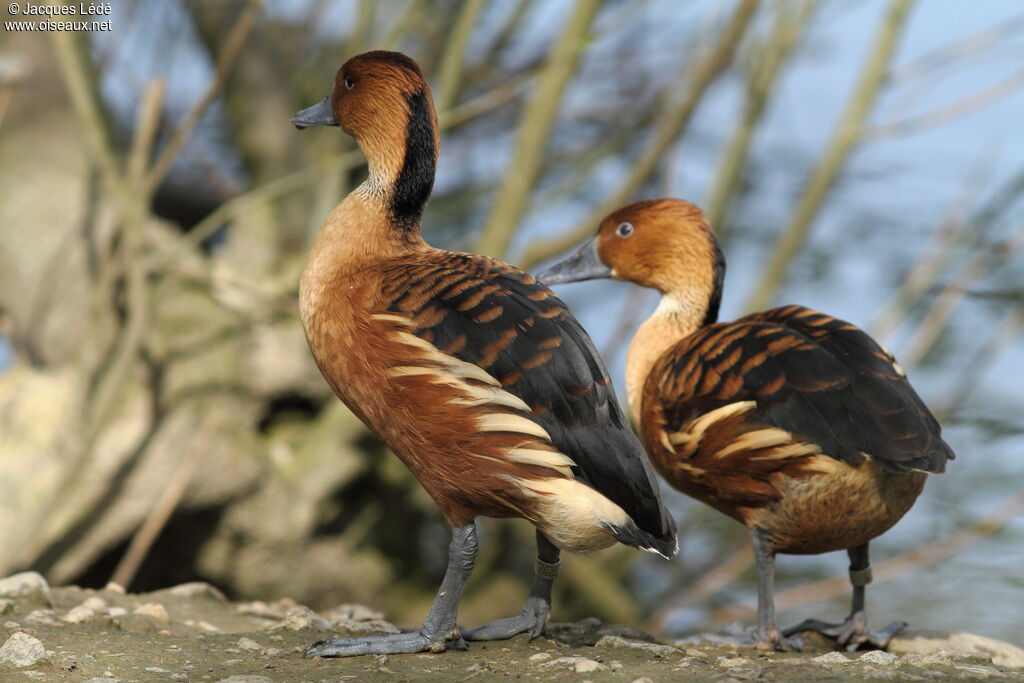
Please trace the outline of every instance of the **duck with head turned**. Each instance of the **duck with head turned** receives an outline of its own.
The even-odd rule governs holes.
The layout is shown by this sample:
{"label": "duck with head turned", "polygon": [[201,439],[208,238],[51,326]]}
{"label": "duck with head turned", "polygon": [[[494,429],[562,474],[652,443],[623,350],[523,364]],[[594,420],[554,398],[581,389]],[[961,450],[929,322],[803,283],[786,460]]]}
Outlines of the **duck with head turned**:
{"label": "duck with head turned", "polygon": [[[433,185],[438,146],[437,123],[429,89],[416,62],[400,53],[376,51],[353,57],[338,70],[331,95],[292,118],[296,127],[339,126],[356,140],[368,162],[370,176],[329,214],[313,245],[300,284],[300,315],[314,359],[333,390],[402,460],[434,500],[453,529],[447,570],[435,600],[419,632],[374,637],[320,641],[309,649],[309,655],[329,656],[440,651],[468,640],[499,640],[524,632],[537,637],[549,616],[552,581],[558,572],[560,549],[586,554],[619,542],[670,557],[677,549],[674,523],[662,505],[655,477],[616,400],[609,378],[589,337],[562,302],[531,275],[489,257],[434,249],[422,240],[419,221]],[[460,634],[455,618],[463,587],[472,569],[477,547],[476,516],[525,518],[537,527],[538,564],[524,612]]]}
{"label": "duck with head turned", "polygon": [[[655,312],[640,326],[629,347],[626,372],[629,406],[655,468],[675,487],[745,524],[751,531],[758,573],[758,625],[737,639],[743,644],[780,649],[800,646],[799,632],[817,630],[850,650],[865,644],[882,648],[904,624],[898,622],[876,633],[866,630],[864,587],[871,579],[868,543],[891,527],[909,510],[923,488],[927,473],[941,473],[954,454],[940,436],[940,426],[913,389],[892,355],[856,326],[802,306],[786,306],[752,314],[732,322],[716,323],[725,271],[725,258],[700,209],[682,200],[644,200],[618,209],[601,222],[597,235],[568,258],[537,276],[549,284],[610,277],[657,289],[662,298]],[[771,594],[776,553],[813,554],[842,549],[849,553],[853,601],[850,617],[837,625],[811,619],[782,633],[777,628]]]}

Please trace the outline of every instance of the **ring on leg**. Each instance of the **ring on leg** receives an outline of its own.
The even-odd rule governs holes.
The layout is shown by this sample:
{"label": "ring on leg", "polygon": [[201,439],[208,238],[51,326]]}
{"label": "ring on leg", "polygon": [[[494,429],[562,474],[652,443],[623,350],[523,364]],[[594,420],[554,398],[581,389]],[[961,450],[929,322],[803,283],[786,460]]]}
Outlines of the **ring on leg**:
{"label": "ring on leg", "polygon": [[559,558],[553,563],[546,562],[538,557],[535,561],[535,575],[543,579],[546,579],[552,581],[560,575],[560,566],[561,562]]}
{"label": "ring on leg", "polygon": [[786,636],[805,631],[813,631],[829,638],[835,639],[837,647],[853,652],[863,644],[879,649],[885,649],[893,636],[907,626],[906,622],[894,622],[882,629],[875,631],[868,630],[865,607],[865,586],[872,582],[873,578],[872,568],[868,560],[867,545],[848,550],[851,560],[849,577],[853,590],[853,600],[850,614],[844,622],[830,623],[815,619],[808,619],[793,627],[787,629],[783,632]]}
{"label": "ring on leg", "polygon": [[528,599],[521,613],[516,616],[497,620],[463,633],[463,637],[470,641],[501,640],[511,638],[521,633],[528,633],[528,639],[532,640],[541,634],[550,614],[551,596],[553,581],[560,572],[560,551],[538,529],[537,534],[538,554],[535,565],[535,574]]}

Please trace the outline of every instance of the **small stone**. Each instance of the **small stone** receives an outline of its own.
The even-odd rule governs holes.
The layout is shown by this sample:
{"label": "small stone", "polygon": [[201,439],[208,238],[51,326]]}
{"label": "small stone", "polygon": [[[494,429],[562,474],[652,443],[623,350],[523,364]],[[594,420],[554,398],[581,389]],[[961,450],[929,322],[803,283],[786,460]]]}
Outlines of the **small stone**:
{"label": "small stone", "polygon": [[34,680],[44,680],[48,678],[48,676],[46,673],[38,671],[22,671],[22,675]]}
{"label": "small stone", "polygon": [[851,660],[846,657],[841,653],[833,651],[813,658],[810,661],[821,665],[828,666],[840,664],[848,664]]}
{"label": "small stone", "polygon": [[122,595],[126,593],[125,588],[121,585],[115,582],[111,581],[104,587],[104,591]]}
{"label": "small stone", "polygon": [[613,660],[608,663],[608,668],[614,671],[618,671],[622,669],[623,665],[621,661],[617,660]]}
{"label": "small stone", "polygon": [[275,648],[271,647],[266,649],[265,654],[268,657],[277,657],[281,652],[280,648]]}
{"label": "small stone", "polygon": [[938,637],[930,637],[923,634],[903,635],[895,637],[890,643],[889,650],[897,654],[915,654],[926,655],[937,652],[954,653],[953,658],[963,658],[964,654],[969,653],[969,658],[974,659],[978,658],[989,660],[997,666],[1010,667],[1024,667],[1024,649],[1009,643],[971,633],[957,632]]}
{"label": "small stone", "polygon": [[50,609],[33,610],[25,617],[25,621],[30,624],[38,626],[53,626],[58,625],[59,622],[54,618],[54,611]]}
{"label": "small stone", "polygon": [[595,647],[602,648],[627,648],[644,651],[657,656],[675,656],[680,653],[679,649],[673,646],[663,645],[636,640],[628,639],[613,635],[606,635],[598,640]]}
{"label": "small stone", "polygon": [[652,679],[648,677],[640,677],[638,678],[634,679],[630,682],[632,683],[653,683]]}
{"label": "small stone", "polygon": [[388,622],[381,620],[359,621],[348,619],[341,619],[331,620],[327,620],[328,628],[352,634],[388,633],[390,634],[399,633],[400,629]]}
{"label": "small stone", "polygon": [[707,657],[707,654],[701,650],[692,647],[690,648],[686,648],[684,652],[687,656],[692,657],[703,658]]}
{"label": "small stone", "polygon": [[[586,673],[607,668],[597,662],[584,657],[559,657],[540,664],[540,668],[566,668],[575,670],[578,673]],[[590,662],[600,668],[587,668],[591,665],[584,663],[582,669],[576,667],[580,662]]]}
{"label": "small stone", "polygon": [[160,674],[169,674],[171,671],[158,667],[153,666],[149,667],[145,667],[144,670],[148,672]]}
{"label": "small stone", "polygon": [[217,680],[217,683],[274,683],[272,679],[266,676],[248,674],[250,675],[237,675]]}
{"label": "small stone", "polygon": [[328,620],[374,621],[384,621],[384,614],[363,605],[346,603],[333,608],[325,615]]}
{"label": "small stone", "polygon": [[208,583],[200,581],[194,581],[180,584],[169,589],[170,593],[177,596],[190,598],[199,597],[211,598],[219,601],[226,602],[227,598],[220,590]]}
{"label": "small stone", "polygon": [[133,610],[133,614],[149,616],[162,623],[170,623],[170,617],[166,609],[163,604],[154,602],[155,603],[147,603],[140,606]]}
{"label": "small stone", "polygon": [[954,664],[953,668],[958,671],[962,671],[982,678],[988,678],[994,676],[1000,676],[1002,673],[996,667],[977,664],[972,664],[968,665],[962,664]]}
{"label": "small stone", "polygon": [[217,633],[222,632],[220,628],[204,620],[194,620],[190,619],[183,622],[186,627],[198,628],[204,631],[212,633]]}
{"label": "small stone", "polygon": [[919,666],[923,656],[918,653],[908,653],[899,657],[896,663],[897,666]]}
{"label": "small stone", "polygon": [[37,601],[49,605],[53,603],[50,588],[44,577],[36,571],[18,573],[0,580],[0,598],[9,598],[17,600],[26,599]]}
{"label": "small stone", "polygon": [[739,657],[734,657],[730,658],[724,657],[717,657],[717,665],[723,668],[730,668],[746,666],[750,666],[754,663],[747,658]]}
{"label": "small stone", "polygon": [[19,631],[11,635],[5,643],[0,648],[0,663],[6,663],[18,668],[31,666],[48,657],[46,651],[41,641],[23,632]]}
{"label": "small stone", "polygon": [[302,605],[290,608],[281,622],[273,628],[287,628],[295,631],[308,629],[327,630],[330,628],[330,624],[322,617],[308,607]]}
{"label": "small stone", "polygon": [[544,652],[540,652],[533,655],[529,657],[529,661],[534,662],[542,662],[552,659],[552,654]]}
{"label": "small stone", "polygon": [[96,677],[88,679],[83,683],[122,683],[120,679],[113,679],[113,672],[104,672],[104,677]]}
{"label": "small stone", "polygon": [[4,628],[9,629],[16,629],[20,628],[20,623],[12,620],[13,621],[8,621],[4,623]]}
{"label": "small stone", "polygon": [[268,619],[279,620],[284,619],[289,609],[297,606],[297,603],[293,600],[285,598],[270,604],[260,601],[256,601],[238,604],[236,608],[239,613],[252,616]]}
{"label": "small stone", "polygon": [[860,656],[857,661],[864,664],[871,664],[879,666],[891,666],[897,661],[898,657],[893,654],[879,650],[873,650],[865,653]]}
{"label": "small stone", "polygon": [[108,605],[105,600],[97,596],[91,596],[83,602],[81,606],[91,609],[94,613],[101,614],[108,612]]}
{"label": "small stone", "polygon": [[116,617],[123,616],[128,614],[128,609],[121,607],[109,607],[108,614],[112,617]]}
{"label": "small stone", "polygon": [[263,649],[257,642],[247,637],[241,637],[236,645],[242,650],[249,651],[259,651]]}
{"label": "small stone", "polygon": [[602,670],[607,670],[607,667],[596,661],[588,658],[581,657],[574,663],[573,668],[576,673],[589,673]]}
{"label": "small stone", "polygon": [[83,605],[79,605],[69,610],[67,614],[61,618],[64,621],[70,623],[78,624],[87,622],[93,619],[97,614],[91,609]]}
{"label": "small stone", "polygon": [[948,651],[942,650],[926,654],[921,658],[920,663],[921,666],[941,666],[951,664],[952,659],[948,653]]}
{"label": "small stone", "polygon": [[243,663],[244,660],[235,658],[237,659],[232,659],[226,660],[222,663],[225,665],[233,665]]}

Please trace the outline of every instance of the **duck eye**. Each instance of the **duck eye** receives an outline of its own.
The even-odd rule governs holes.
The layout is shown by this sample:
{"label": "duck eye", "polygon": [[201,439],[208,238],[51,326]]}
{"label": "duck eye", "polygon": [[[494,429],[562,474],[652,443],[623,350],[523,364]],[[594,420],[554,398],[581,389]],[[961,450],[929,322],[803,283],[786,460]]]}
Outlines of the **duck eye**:
{"label": "duck eye", "polygon": [[633,233],[634,227],[631,223],[627,222],[622,222],[617,226],[616,232],[619,236],[625,238],[631,236]]}
{"label": "duck eye", "polygon": [[351,90],[354,86],[354,82],[351,78],[346,76],[344,79],[344,84],[346,88],[347,89]]}

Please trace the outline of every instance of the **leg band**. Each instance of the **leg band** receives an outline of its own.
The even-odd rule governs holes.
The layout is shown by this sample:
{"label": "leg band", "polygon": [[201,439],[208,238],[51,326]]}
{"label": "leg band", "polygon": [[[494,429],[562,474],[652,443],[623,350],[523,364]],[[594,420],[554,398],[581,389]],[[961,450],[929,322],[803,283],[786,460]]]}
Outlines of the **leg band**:
{"label": "leg band", "polygon": [[549,563],[537,558],[535,566],[535,571],[536,575],[544,579],[553,580],[558,577],[560,570],[560,559],[553,563]]}
{"label": "leg band", "polygon": [[865,586],[871,583],[873,579],[872,569],[871,565],[869,565],[862,569],[849,568],[849,576],[851,584],[856,587]]}

